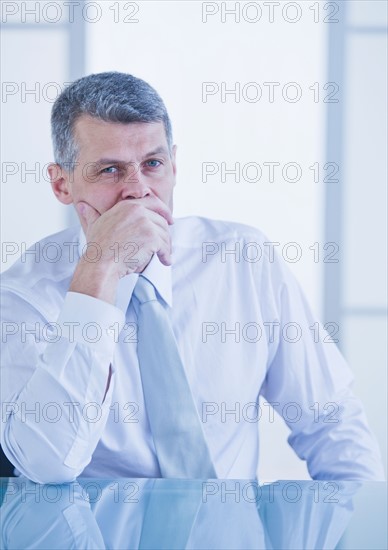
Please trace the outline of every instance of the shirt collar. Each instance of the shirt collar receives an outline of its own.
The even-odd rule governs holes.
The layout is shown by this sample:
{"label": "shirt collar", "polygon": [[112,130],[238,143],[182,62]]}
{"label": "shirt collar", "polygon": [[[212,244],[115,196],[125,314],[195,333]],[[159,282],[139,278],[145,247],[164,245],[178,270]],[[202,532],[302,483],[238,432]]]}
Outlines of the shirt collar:
{"label": "shirt collar", "polygon": [[[157,255],[154,254],[149,264],[142,273],[154,286],[158,293],[168,306],[172,307],[172,285],[171,266],[164,266],[160,261]],[[132,295],[135,286],[140,275],[136,273],[132,273],[120,279],[118,285],[116,299],[116,306],[125,313],[127,311]],[[86,238],[81,226],[80,230],[78,251],[80,258],[86,245]]]}

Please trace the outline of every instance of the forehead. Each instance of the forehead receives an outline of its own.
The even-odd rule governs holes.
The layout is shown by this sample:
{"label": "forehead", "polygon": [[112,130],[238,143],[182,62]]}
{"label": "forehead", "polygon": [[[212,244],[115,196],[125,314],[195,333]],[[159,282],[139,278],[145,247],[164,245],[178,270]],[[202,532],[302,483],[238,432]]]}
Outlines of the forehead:
{"label": "forehead", "polygon": [[97,154],[124,151],[133,150],[134,153],[139,152],[144,152],[144,149],[152,148],[163,146],[167,147],[167,141],[163,122],[142,123],[144,122],[123,123],[109,122],[85,115],[83,115],[75,122],[74,133],[75,138],[81,153],[86,152],[90,154]]}

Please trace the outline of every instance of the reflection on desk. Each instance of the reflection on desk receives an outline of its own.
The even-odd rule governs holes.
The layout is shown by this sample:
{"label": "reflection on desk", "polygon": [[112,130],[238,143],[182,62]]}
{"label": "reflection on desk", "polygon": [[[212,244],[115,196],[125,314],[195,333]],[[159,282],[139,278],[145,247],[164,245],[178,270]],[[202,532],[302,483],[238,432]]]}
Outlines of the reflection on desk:
{"label": "reflection on desk", "polygon": [[330,481],[284,481],[261,485],[251,480],[196,480],[136,479],[105,480],[80,479],[72,483],[57,485],[38,485],[22,477],[1,480],[2,496],[1,516],[2,528],[2,547],[6,549],[136,549],[183,549],[327,549],[387,548],[386,529],[386,484]]}

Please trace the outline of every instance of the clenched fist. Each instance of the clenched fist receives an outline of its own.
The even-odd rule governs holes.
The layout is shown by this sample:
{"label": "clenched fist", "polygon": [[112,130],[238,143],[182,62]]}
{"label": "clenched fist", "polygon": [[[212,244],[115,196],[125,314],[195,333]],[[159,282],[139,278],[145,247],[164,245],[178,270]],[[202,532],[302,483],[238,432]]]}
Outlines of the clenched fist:
{"label": "clenched fist", "polygon": [[153,255],[157,254],[161,262],[165,265],[171,265],[171,242],[168,226],[174,223],[170,210],[161,200],[154,196],[137,199],[122,200],[105,212],[101,214],[89,204],[81,201],[76,205],[87,241],[91,245],[96,246],[99,252],[98,261],[89,261],[85,253],[77,266],[70,288],[71,291],[84,293],[114,304],[118,280],[128,274],[142,272],[150,261]]}

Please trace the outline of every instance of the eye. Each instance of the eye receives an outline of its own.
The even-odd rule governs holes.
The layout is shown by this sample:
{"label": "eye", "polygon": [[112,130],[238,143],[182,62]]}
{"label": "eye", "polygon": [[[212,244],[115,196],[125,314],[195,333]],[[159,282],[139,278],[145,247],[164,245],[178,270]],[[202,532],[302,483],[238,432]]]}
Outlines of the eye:
{"label": "eye", "polygon": [[112,166],[105,168],[102,170],[101,169],[101,173],[111,174],[115,174],[118,170],[119,169],[115,166]]}
{"label": "eye", "polygon": [[147,160],[146,165],[152,168],[156,168],[163,163],[156,159],[152,159],[148,161]]}

